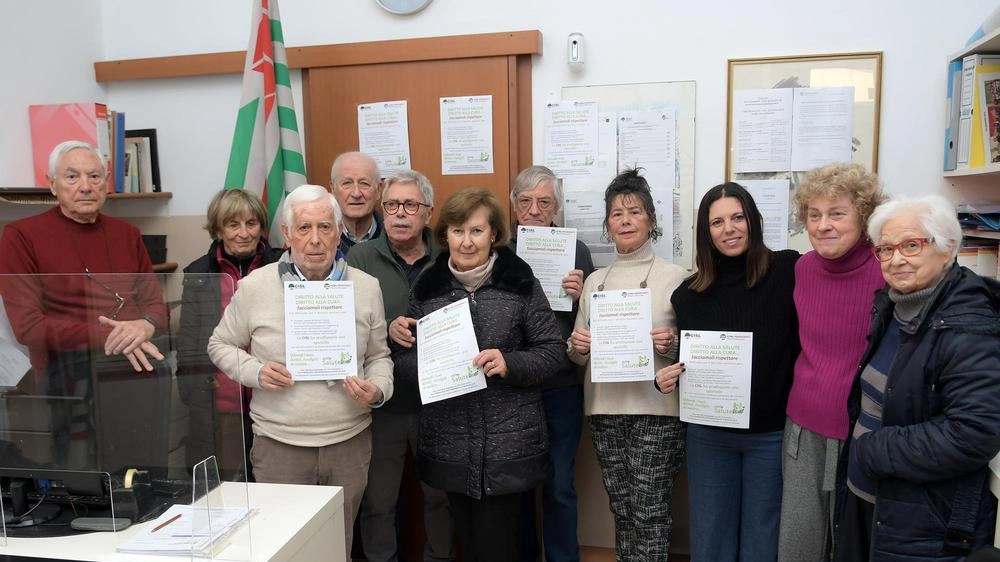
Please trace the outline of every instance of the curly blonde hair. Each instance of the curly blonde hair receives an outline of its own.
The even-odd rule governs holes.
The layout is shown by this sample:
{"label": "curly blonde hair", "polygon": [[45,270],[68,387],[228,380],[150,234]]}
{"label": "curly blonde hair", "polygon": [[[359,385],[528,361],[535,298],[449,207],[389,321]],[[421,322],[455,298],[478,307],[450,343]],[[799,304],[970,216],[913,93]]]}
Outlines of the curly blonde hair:
{"label": "curly blonde hair", "polygon": [[805,176],[802,183],[796,190],[793,199],[799,221],[804,223],[808,212],[809,203],[820,197],[830,198],[849,197],[858,213],[863,231],[867,229],[868,221],[874,209],[887,198],[881,189],[878,177],[859,164],[849,163],[833,163],[809,171]]}

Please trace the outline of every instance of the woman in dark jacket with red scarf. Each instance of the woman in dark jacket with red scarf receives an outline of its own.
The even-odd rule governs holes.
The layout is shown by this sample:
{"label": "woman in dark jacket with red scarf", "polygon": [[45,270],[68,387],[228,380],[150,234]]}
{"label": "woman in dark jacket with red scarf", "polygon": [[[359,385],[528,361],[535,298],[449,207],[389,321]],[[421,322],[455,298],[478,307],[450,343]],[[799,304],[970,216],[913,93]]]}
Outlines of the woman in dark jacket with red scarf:
{"label": "woman in dark jacket with red scarf", "polygon": [[186,445],[186,463],[189,468],[211,455],[216,455],[221,478],[225,480],[244,480],[251,474],[248,455],[252,440],[246,406],[250,392],[216,370],[206,352],[207,342],[233,295],[238,281],[260,267],[276,261],[284,250],[271,249],[262,235],[267,230],[267,211],[259,197],[251,191],[234,189],[221,191],[210,202],[205,226],[213,240],[208,252],[184,269],[181,318],[177,339],[178,361],[177,377],[181,398],[190,409],[189,429]]}

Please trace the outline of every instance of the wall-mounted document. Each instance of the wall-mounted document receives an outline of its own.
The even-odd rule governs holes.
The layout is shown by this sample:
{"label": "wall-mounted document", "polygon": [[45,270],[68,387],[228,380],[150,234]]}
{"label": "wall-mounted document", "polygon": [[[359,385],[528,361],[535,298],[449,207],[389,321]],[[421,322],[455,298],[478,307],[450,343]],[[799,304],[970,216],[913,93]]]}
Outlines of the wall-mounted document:
{"label": "wall-mounted document", "polygon": [[752,352],[753,333],[748,332],[693,331],[681,330],[679,360],[685,364],[685,372],[679,379],[679,397],[680,419],[687,422],[720,427],[749,428]]}
{"label": "wall-mounted document", "polygon": [[791,171],[804,171],[835,162],[850,162],[852,158],[852,132],[854,100],[854,87],[832,87],[828,88],[795,88],[793,99],[793,115]]}
{"label": "wall-mounted document", "polygon": [[597,128],[598,138],[598,152],[596,170],[589,176],[571,176],[563,179],[564,203],[564,222],[566,226],[576,228],[578,239],[584,242],[591,251],[593,261],[596,266],[606,266],[613,260],[615,253],[614,245],[603,238],[604,229],[603,222],[605,212],[603,198],[603,191],[617,173],[617,118],[615,112],[600,112],[598,116]]}
{"label": "wall-mounted document", "polygon": [[486,381],[482,369],[473,365],[473,360],[480,350],[475,336],[468,298],[450,304],[417,320],[418,379],[421,402],[426,404],[485,389]]}
{"label": "wall-mounted document", "polygon": [[654,253],[668,261],[673,261],[673,192],[677,184],[676,156],[677,144],[676,107],[665,107],[660,109],[642,110],[627,110],[618,112],[618,153],[619,171],[638,166],[644,169],[643,174],[650,187],[654,202],[658,227],[662,230],[662,236],[653,245]]}
{"label": "wall-mounted document", "polygon": [[353,283],[349,281],[287,281],[285,285],[284,295],[285,307],[285,336],[286,366],[292,374],[293,380],[335,380],[357,375],[357,345]]}
{"label": "wall-mounted document", "polygon": [[562,287],[562,280],[575,266],[576,242],[576,229],[551,227],[517,226],[516,254],[530,265],[534,275],[539,281],[553,311],[572,311],[572,299]]}
{"label": "wall-mounted document", "polygon": [[792,89],[779,89],[739,90],[733,92],[733,173],[786,171],[790,169],[791,154],[792,104]]}
{"label": "wall-mounted document", "polygon": [[788,248],[789,202],[790,181],[786,179],[779,180],[738,180],[737,182],[749,191],[762,215],[763,223],[763,239],[768,248],[775,250]]}
{"label": "wall-mounted document", "polygon": [[410,168],[411,164],[408,127],[407,100],[379,102],[358,105],[359,150],[375,159],[383,177],[396,171]]}
{"label": "wall-mounted document", "polygon": [[483,174],[490,174],[494,172],[492,95],[440,98],[442,175]]}
{"label": "wall-mounted document", "polygon": [[590,362],[592,383],[612,382],[651,381],[655,375],[652,359],[653,355],[651,305],[651,294],[649,289],[622,289],[590,293],[590,310],[591,350]]}
{"label": "wall-mounted document", "polygon": [[854,87],[829,87],[825,88],[765,89],[761,90],[738,90],[733,93],[733,173],[804,171],[835,162],[851,162],[854,95]]}
{"label": "wall-mounted document", "polygon": [[545,105],[544,117],[544,144],[545,164],[559,177],[564,179],[576,176],[589,177],[595,173],[598,154],[598,103],[593,100],[568,100],[559,102],[550,102]]}

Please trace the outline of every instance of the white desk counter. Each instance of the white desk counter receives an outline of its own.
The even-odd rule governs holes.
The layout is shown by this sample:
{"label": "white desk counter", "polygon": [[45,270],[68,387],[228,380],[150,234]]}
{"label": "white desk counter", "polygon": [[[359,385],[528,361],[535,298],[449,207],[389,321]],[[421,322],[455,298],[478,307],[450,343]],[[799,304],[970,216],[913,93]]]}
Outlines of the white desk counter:
{"label": "white desk counter", "polygon": [[[343,494],[341,487],[251,483],[247,484],[225,482],[222,490],[228,499],[230,492],[239,498],[245,485],[249,498],[249,507],[256,510],[249,523],[236,532],[229,544],[216,558],[222,560],[251,560],[255,562],[314,562],[319,560],[344,561],[346,552],[344,531]],[[117,545],[130,538],[151,523],[147,522],[117,533],[101,532],[51,538],[8,538],[6,547],[0,545],[0,560],[4,555],[34,558],[55,558],[86,562],[120,561],[134,562],[182,560],[186,557],[126,554],[117,552]],[[252,556],[245,552],[247,544],[251,544]],[[233,505],[227,498],[227,505]]]}

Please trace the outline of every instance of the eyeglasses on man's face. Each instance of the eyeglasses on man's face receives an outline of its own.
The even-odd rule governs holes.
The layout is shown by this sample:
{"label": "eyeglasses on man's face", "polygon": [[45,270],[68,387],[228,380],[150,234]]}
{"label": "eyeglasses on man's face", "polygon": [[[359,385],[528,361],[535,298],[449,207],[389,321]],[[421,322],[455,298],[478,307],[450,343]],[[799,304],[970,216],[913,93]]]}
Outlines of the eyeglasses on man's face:
{"label": "eyeglasses on man's face", "polygon": [[913,257],[919,255],[925,246],[934,240],[927,238],[910,238],[895,244],[887,244],[877,245],[873,247],[873,253],[879,261],[884,262],[891,260],[897,250],[903,257]]}
{"label": "eyeglasses on man's face", "polygon": [[401,206],[407,215],[414,215],[423,207],[430,207],[430,205],[424,203],[411,200],[402,201],[402,202],[395,200],[382,201],[382,206],[386,213],[395,215]]}
{"label": "eyeglasses on man's face", "polygon": [[552,210],[555,205],[554,199],[548,198],[541,198],[535,199],[531,197],[518,197],[516,200],[516,204],[519,210],[528,210],[533,204],[537,205],[539,210],[545,212]]}

